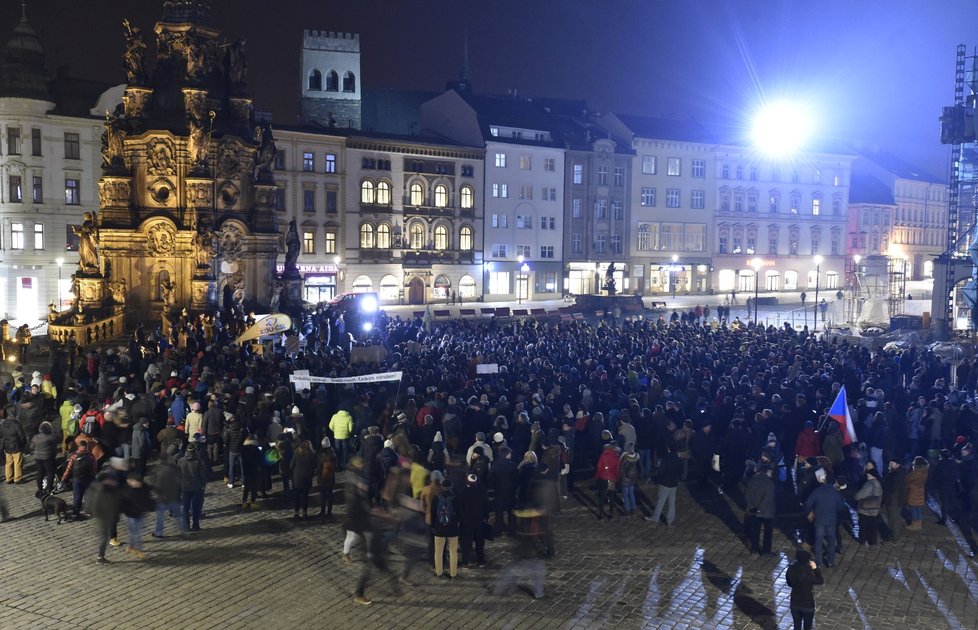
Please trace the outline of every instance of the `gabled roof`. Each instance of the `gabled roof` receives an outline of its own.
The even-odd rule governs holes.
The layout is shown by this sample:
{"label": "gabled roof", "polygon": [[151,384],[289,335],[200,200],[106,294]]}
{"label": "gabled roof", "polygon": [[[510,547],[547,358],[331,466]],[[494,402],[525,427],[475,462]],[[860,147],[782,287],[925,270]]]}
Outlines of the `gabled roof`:
{"label": "gabled roof", "polygon": [[[499,96],[477,95],[458,92],[459,97],[472,108],[478,119],[485,141],[503,141],[519,144],[542,146],[563,146],[556,120],[542,106],[533,100],[516,96]],[[525,137],[521,139],[509,138],[495,138],[490,132],[490,126],[501,126],[550,132],[553,142],[541,142]]]}
{"label": "gabled roof", "polygon": [[849,198],[850,205],[856,204],[896,205],[892,191],[885,183],[870,175],[858,172],[854,170],[851,175]]}
{"label": "gabled roof", "polygon": [[644,138],[705,143],[712,144],[720,142],[718,134],[693,118],[686,118],[682,119],[621,114],[615,114],[623,124],[631,130],[635,137]]}

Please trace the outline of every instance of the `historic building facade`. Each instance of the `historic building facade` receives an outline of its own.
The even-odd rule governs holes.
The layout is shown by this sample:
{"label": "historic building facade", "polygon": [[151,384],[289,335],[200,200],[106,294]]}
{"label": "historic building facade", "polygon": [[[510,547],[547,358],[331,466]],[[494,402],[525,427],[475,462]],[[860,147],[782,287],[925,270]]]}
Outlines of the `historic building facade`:
{"label": "historic building facade", "polygon": [[[761,292],[811,291],[816,288],[837,290],[842,286],[846,267],[846,238],[851,165],[855,155],[805,152],[790,160],[769,159],[744,146],[718,145],[716,151],[716,191],[715,222],[716,236],[713,261],[715,290],[722,293],[737,292],[754,292],[756,278]],[[755,261],[759,262],[760,269],[753,268]]]}
{"label": "historic building facade", "polygon": [[565,149],[555,122],[543,108],[529,100],[516,97],[477,96],[452,89],[421,105],[421,117],[423,129],[464,145],[485,148],[483,189],[485,225],[482,247],[485,260],[483,264],[483,297],[488,300],[554,299],[562,292],[564,223],[563,216]]}
{"label": "historic building facade", "polygon": [[[337,131],[314,126],[298,127],[281,127],[275,126],[276,153],[273,172],[277,188],[273,202],[283,240],[290,221],[295,220],[301,245],[297,266],[303,280],[303,300],[312,303],[328,301],[343,290],[344,262],[343,219],[350,207],[345,181],[349,161],[346,154],[346,137]],[[284,264],[280,263],[277,268],[279,273],[284,272]]]}
{"label": "historic building facade", "polygon": [[704,293],[713,289],[711,253],[715,202],[715,144],[705,130],[693,123],[655,118],[609,114],[601,118],[601,124],[611,131],[629,139],[635,155],[631,164],[630,209],[630,235],[627,241],[630,272],[629,292],[646,295],[669,293]]}
{"label": "historic building facade", "polygon": [[351,202],[344,217],[345,286],[348,291],[376,291],[384,304],[419,304],[447,302],[453,297],[472,302],[482,295],[484,204],[483,165],[485,149],[463,146],[433,138],[354,135],[347,140],[346,154],[349,167],[346,196]]}
{"label": "historic building facade", "polygon": [[0,72],[0,317],[34,325],[47,311],[48,303],[66,307],[71,301],[71,274],[77,263],[77,242],[72,233],[72,226],[81,224],[84,213],[97,210],[98,147],[101,124],[100,118],[66,114],[49,88],[43,49],[25,15],[4,47]]}

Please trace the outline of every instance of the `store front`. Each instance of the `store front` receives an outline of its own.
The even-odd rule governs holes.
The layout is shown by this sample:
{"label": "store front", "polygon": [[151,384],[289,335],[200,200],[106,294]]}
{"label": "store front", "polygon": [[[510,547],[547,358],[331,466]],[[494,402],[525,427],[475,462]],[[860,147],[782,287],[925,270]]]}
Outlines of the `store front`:
{"label": "store front", "polygon": [[646,280],[647,292],[651,294],[674,293],[678,294],[701,293],[706,293],[710,291],[709,278],[710,265],[694,261],[685,264],[680,260],[674,263],[654,263],[649,265]]}
{"label": "store front", "polygon": [[[337,265],[323,264],[298,264],[297,268],[303,277],[303,300],[310,303],[316,304],[330,301],[338,292],[337,288],[338,270]],[[279,275],[284,271],[284,265],[277,265],[276,270]]]}

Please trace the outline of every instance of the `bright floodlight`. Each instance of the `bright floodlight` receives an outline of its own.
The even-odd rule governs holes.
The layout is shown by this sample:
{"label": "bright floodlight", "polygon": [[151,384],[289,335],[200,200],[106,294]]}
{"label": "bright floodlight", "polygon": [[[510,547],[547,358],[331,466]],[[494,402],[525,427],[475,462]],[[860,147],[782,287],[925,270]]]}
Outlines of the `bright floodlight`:
{"label": "bright floodlight", "polygon": [[361,311],[365,313],[372,313],[377,311],[378,307],[378,303],[376,297],[369,295],[362,298],[360,306]]}
{"label": "bright floodlight", "polygon": [[797,103],[782,101],[765,105],[755,116],[752,128],[752,138],[755,145],[765,153],[775,156],[788,156],[803,147],[811,131],[811,118],[809,112]]}
{"label": "bright floodlight", "polygon": [[364,332],[368,332],[372,331],[373,325],[371,322],[364,322],[362,326],[362,328]]}

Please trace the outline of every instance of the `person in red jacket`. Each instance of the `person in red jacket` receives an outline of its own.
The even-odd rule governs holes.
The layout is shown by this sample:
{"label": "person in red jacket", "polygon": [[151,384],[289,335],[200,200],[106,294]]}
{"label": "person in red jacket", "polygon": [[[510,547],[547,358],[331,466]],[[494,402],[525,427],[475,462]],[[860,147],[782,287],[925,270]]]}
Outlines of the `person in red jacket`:
{"label": "person in red jacket", "polygon": [[608,520],[612,519],[614,514],[615,496],[616,483],[619,476],[619,469],[620,457],[614,442],[608,442],[605,446],[597,462],[595,477],[598,496],[598,519],[601,520],[604,516],[604,508],[607,501],[608,504]]}
{"label": "person in red jacket", "polygon": [[795,462],[796,470],[800,467],[804,465],[805,460],[811,457],[818,457],[822,454],[821,449],[820,438],[814,428],[814,424],[810,421],[804,422],[804,428],[798,436],[795,446],[795,453],[796,457]]}

